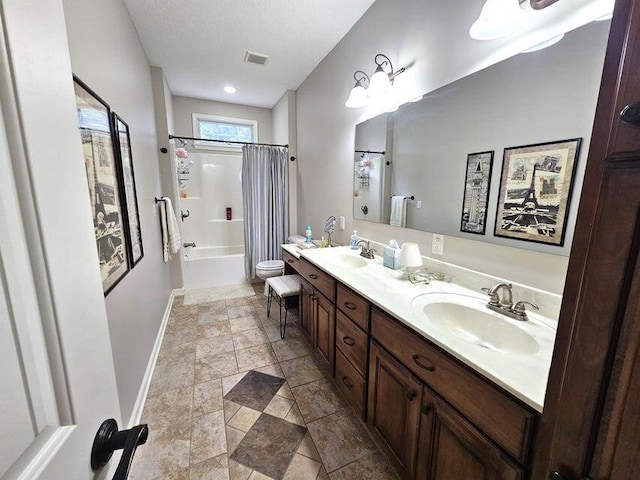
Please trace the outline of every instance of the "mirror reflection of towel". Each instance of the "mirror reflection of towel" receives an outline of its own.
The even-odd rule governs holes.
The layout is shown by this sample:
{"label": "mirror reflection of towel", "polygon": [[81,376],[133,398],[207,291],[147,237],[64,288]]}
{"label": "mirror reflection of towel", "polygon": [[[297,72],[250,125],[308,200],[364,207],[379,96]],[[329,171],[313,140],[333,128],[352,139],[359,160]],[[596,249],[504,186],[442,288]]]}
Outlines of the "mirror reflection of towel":
{"label": "mirror reflection of towel", "polygon": [[401,195],[394,195],[391,199],[391,204],[390,225],[393,226],[406,227],[406,201],[405,196]]}

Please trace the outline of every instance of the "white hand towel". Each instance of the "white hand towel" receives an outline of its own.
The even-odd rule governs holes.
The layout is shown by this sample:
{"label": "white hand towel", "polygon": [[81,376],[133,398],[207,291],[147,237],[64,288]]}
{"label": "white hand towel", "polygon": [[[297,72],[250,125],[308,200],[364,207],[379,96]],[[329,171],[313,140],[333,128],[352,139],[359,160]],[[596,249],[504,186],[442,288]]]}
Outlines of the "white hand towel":
{"label": "white hand towel", "polygon": [[173,209],[171,199],[168,197],[163,197],[163,202],[165,203],[166,211],[167,228],[168,236],[168,241],[171,252],[176,253],[180,250],[181,244],[181,237],[179,227],[175,213]]}
{"label": "white hand towel", "polygon": [[164,201],[160,201],[158,205],[159,205],[159,213],[161,229],[162,240],[163,258],[164,263],[168,263],[171,258],[169,250],[169,243],[168,230],[166,210],[166,205]]}
{"label": "white hand towel", "polygon": [[390,225],[395,226],[406,227],[406,200],[404,196],[400,195],[394,195],[391,199]]}

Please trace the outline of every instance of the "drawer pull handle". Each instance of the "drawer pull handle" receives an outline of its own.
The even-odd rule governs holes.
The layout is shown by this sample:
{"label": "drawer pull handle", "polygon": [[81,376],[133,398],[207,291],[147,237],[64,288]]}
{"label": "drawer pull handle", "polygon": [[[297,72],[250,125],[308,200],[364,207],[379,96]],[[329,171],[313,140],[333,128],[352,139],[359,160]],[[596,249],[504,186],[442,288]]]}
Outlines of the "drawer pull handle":
{"label": "drawer pull handle", "polygon": [[356,310],[357,308],[357,307],[354,303],[350,302],[344,302],[344,306],[348,309],[352,310]]}
{"label": "drawer pull handle", "polygon": [[289,259],[286,261],[290,264],[293,264],[294,262],[294,260],[290,259]]}
{"label": "drawer pull handle", "polygon": [[423,405],[421,412],[424,416],[426,416],[430,414],[432,410],[432,406],[430,405]]}
{"label": "drawer pull handle", "polygon": [[407,397],[406,397],[408,401],[413,401],[416,397],[416,393],[412,391],[411,391],[407,393]]}
{"label": "drawer pull handle", "polygon": [[343,341],[346,345],[350,346],[354,346],[356,342],[355,341],[352,337],[346,336],[343,337]]}
{"label": "drawer pull handle", "polygon": [[310,274],[309,277],[314,280],[318,279],[318,275],[314,274]]}
{"label": "drawer pull handle", "polygon": [[343,384],[348,388],[350,389],[353,388],[354,384],[352,380],[348,377],[347,376],[343,376],[342,379]]}
{"label": "drawer pull handle", "polygon": [[415,354],[411,357],[413,358],[415,364],[419,367],[430,372],[431,372],[435,371],[435,367],[430,365],[427,365],[423,363],[419,360],[421,355]]}

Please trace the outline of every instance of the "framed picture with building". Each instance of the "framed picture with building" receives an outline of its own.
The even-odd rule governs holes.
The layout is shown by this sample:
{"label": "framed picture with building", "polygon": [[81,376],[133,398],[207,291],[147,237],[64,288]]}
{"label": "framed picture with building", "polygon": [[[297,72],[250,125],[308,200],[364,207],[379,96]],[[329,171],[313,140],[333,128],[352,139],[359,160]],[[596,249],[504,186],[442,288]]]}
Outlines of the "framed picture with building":
{"label": "framed picture with building", "polygon": [[489,197],[494,151],[487,151],[468,154],[467,158],[465,182],[462,213],[460,230],[463,232],[485,235],[487,206]]}
{"label": "framed picture with building", "polygon": [[504,149],[504,155],[494,234],[498,236],[558,246],[563,246],[565,237],[567,217],[575,172],[575,166],[580,150],[581,138],[571,139],[517,147],[512,147]]}
{"label": "framed picture with building", "polygon": [[127,123],[118,115],[114,111],[113,116],[113,125],[117,140],[115,143],[121,172],[122,186],[126,206],[123,212],[124,221],[129,248],[129,261],[132,268],[143,258],[143,247],[134,172],[129,131]]}
{"label": "framed picture with building", "polygon": [[123,222],[123,200],[119,168],[117,164],[110,107],[85,84],[74,75],[74,86],[76,99],[78,123],[80,131],[91,204],[93,223],[94,227],[104,294],[106,296],[129,271],[129,257],[125,226]]}

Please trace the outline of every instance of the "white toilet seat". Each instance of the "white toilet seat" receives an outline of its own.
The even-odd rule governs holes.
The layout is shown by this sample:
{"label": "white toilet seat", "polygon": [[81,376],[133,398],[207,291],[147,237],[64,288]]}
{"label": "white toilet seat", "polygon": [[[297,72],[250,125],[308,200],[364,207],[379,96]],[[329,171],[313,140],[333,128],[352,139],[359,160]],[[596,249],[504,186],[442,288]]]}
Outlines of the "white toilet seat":
{"label": "white toilet seat", "polygon": [[282,260],[269,260],[260,262],[256,265],[256,269],[260,269],[266,271],[284,269],[284,261]]}

